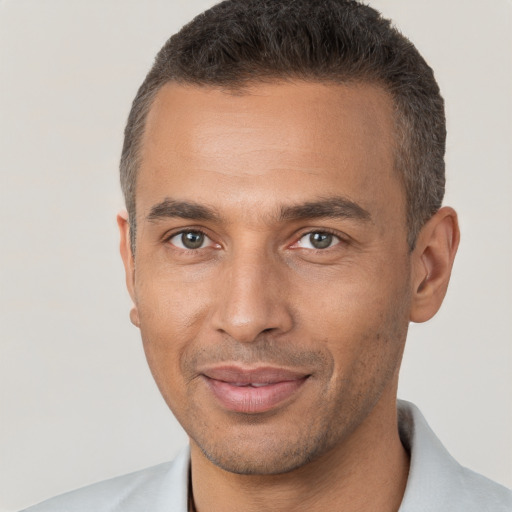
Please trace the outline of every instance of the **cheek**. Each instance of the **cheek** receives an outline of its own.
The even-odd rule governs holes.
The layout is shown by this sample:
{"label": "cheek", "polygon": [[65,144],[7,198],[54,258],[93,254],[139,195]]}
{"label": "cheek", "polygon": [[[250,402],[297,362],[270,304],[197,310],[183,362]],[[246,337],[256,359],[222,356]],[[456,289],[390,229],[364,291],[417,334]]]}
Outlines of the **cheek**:
{"label": "cheek", "polygon": [[156,263],[147,257],[148,264],[137,267],[135,278],[135,295],[137,307],[141,321],[141,329],[150,332],[158,338],[163,335],[168,341],[172,340],[179,345],[183,340],[185,333],[198,327],[208,310],[211,280],[201,272],[187,272],[180,268],[172,267],[156,258]]}
{"label": "cheek", "polygon": [[158,279],[146,273],[140,272],[136,282],[136,303],[139,314],[141,335],[148,364],[156,382],[162,394],[170,406],[174,407],[173,403],[180,399],[184,392],[186,384],[186,380],[180,369],[180,364],[186,352],[192,348],[200,337],[200,332],[204,325],[208,310],[208,295],[203,288],[200,294],[197,286],[192,286],[159,273]]}
{"label": "cheek", "polygon": [[[359,265],[357,269],[351,268],[343,269],[330,279],[323,281],[322,286],[316,290],[315,297],[311,296],[312,287],[307,288],[309,296],[306,303],[304,291],[296,293],[308,307],[302,306],[302,325],[307,327],[310,339],[322,340],[325,347],[333,356],[336,366],[335,374],[347,379],[349,373],[364,375],[378,374],[383,366],[392,366],[399,359],[407,331],[410,302],[409,279],[406,271],[398,270],[399,265],[387,266],[383,263],[369,268]],[[403,268],[408,268],[405,260]]]}

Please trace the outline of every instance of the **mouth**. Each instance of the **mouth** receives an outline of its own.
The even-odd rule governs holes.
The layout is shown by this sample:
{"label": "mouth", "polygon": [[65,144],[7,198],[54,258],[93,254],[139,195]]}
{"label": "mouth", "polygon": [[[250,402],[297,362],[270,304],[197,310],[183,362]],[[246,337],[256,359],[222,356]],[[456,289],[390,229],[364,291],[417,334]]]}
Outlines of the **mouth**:
{"label": "mouth", "polygon": [[237,366],[224,366],[206,369],[201,374],[213,395],[223,408],[235,412],[249,414],[264,413],[291,401],[311,375],[282,368],[266,367],[245,369]]}

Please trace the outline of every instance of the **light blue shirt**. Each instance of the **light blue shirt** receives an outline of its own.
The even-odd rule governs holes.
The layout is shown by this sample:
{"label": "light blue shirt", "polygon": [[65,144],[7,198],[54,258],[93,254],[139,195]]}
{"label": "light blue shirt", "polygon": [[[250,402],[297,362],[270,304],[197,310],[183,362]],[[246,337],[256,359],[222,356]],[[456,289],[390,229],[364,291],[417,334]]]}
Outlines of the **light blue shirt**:
{"label": "light blue shirt", "polygon": [[[410,470],[404,496],[399,512],[512,512],[512,491],[458,464],[449,454],[435,435],[416,406],[404,401],[399,401],[399,425],[402,442],[409,449],[411,456]],[[175,460],[133,473],[97,483],[81,489],[67,493],[30,508],[25,512],[187,512],[189,463],[189,450],[185,448]]]}

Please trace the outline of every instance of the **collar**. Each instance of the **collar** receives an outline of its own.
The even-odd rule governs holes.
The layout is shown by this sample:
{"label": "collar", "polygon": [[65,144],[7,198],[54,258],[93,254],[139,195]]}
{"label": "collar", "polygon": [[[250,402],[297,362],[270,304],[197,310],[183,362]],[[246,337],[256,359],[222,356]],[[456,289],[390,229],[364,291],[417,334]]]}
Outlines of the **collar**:
{"label": "collar", "polygon": [[[448,452],[428,425],[418,408],[413,403],[398,400],[398,421],[401,440],[411,457],[409,475],[402,503],[398,512],[500,512],[512,511],[512,493],[505,488],[459,465]],[[175,460],[165,481],[165,491],[161,494],[162,500],[152,511],[166,511],[187,512],[190,459],[190,454],[188,446]]]}

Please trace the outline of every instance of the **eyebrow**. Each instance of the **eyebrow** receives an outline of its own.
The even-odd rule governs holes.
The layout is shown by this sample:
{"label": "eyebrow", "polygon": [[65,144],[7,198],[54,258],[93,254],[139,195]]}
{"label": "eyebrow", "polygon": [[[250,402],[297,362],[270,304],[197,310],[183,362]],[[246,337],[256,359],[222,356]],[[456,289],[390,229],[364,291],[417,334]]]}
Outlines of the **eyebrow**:
{"label": "eyebrow", "polygon": [[[371,221],[371,214],[358,204],[342,196],[332,196],[314,201],[293,205],[281,206],[278,217],[280,221],[311,219],[321,218],[348,219]],[[167,198],[152,207],[146,218],[152,222],[169,218],[179,218],[191,220],[214,221],[220,221],[221,217],[215,209],[204,205],[192,202],[175,200]]]}
{"label": "eyebrow", "polygon": [[317,218],[352,219],[362,221],[371,221],[371,214],[358,204],[342,196],[333,196],[320,199],[316,201],[301,204],[282,207],[280,217],[283,220],[290,220],[313,219]]}
{"label": "eyebrow", "polygon": [[147,221],[156,221],[168,218],[180,218],[192,220],[202,220],[213,221],[221,219],[216,211],[212,208],[192,202],[175,200],[167,198],[161,202],[153,206],[147,216]]}

